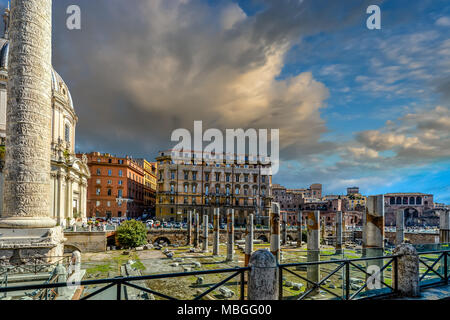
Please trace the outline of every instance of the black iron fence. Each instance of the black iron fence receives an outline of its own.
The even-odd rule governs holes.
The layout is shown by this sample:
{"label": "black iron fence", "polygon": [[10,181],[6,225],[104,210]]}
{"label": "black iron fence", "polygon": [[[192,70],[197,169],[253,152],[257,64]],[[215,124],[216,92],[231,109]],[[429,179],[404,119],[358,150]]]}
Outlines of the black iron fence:
{"label": "black iron fence", "polygon": [[[354,259],[341,259],[312,262],[281,264],[277,265],[279,292],[279,299],[295,300],[316,299],[329,299],[346,300],[369,299],[377,297],[386,297],[396,295],[398,288],[397,270],[399,256],[392,255],[377,257],[366,257]],[[78,298],[82,300],[100,298],[102,292],[113,290],[114,295],[108,299],[124,300],[129,298],[124,288],[131,288],[140,292],[153,295],[161,299],[175,300],[180,299],[160,290],[151,288],[140,283],[149,280],[157,280],[178,279],[182,277],[209,275],[225,275],[224,279],[216,283],[206,285],[206,290],[193,295],[195,300],[205,299],[211,293],[231,283],[232,279],[239,278],[232,283],[238,286],[236,297],[241,300],[246,299],[246,279],[249,275],[251,267],[235,268],[162,274],[110,278],[104,279],[84,280],[72,286],[79,288],[102,285],[102,287],[84,295],[80,294]],[[424,287],[444,285],[448,284],[449,267],[448,262],[450,251],[446,250],[434,251],[419,252],[420,287]],[[0,286],[0,297],[4,294],[11,292],[34,290],[31,298],[43,300],[57,298],[59,288],[71,287],[71,283],[63,282],[56,282],[54,277],[42,284],[34,285],[6,286]],[[317,277],[310,277],[308,272],[317,272]],[[296,278],[302,283],[294,283]]]}

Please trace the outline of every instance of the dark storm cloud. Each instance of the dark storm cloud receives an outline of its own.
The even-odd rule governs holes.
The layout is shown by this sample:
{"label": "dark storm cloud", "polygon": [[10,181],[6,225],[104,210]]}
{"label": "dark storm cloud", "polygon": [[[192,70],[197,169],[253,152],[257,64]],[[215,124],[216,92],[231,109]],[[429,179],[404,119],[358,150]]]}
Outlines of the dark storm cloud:
{"label": "dark storm cloud", "polygon": [[[307,73],[283,80],[276,79],[283,67],[284,55],[302,36],[324,31],[336,30],[353,23],[363,22],[368,1],[262,1],[265,10],[249,17],[234,3],[222,1],[212,6],[203,1],[84,0],[74,1],[54,0],[54,66],[70,86],[79,120],[77,131],[77,145],[82,152],[94,150],[133,154],[137,156],[154,156],[158,150],[165,149],[173,145],[169,140],[171,131],[182,126],[191,130],[194,120],[204,120],[204,127],[231,128],[281,128],[282,157],[293,158],[330,149],[333,145],[317,142],[327,129],[319,114],[328,96],[328,90]],[[70,31],[65,28],[66,7],[77,3],[82,11],[82,31]]]}

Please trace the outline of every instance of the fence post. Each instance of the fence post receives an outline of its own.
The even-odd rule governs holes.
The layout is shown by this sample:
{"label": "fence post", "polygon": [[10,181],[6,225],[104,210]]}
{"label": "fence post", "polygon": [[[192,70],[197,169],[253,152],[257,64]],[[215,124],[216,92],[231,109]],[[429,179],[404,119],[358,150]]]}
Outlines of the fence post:
{"label": "fence post", "polygon": [[251,255],[249,265],[250,267],[248,285],[248,300],[276,300],[278,297],[278,290],[282,288],[278,288],[277,269],[277,263],[274,255],[267,250],[258,250]]}
{"label": "fence post", "polygon": [[405,243],[397,246],[393,251],[393,255],[397,255],[397,267],[393,271],[392,275],[394,278],[392,279],[394,283],[397,283],[398,289],[398,295],[406,297],[416,297],[420,295],[419,276],[419,257],[415,248],[410,244],[405,244]]}

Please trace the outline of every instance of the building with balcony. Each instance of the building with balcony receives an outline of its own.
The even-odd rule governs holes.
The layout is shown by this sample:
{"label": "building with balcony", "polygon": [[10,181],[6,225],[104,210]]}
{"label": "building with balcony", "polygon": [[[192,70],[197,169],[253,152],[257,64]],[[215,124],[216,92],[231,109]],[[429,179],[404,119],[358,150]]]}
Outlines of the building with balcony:
{"label": "building with balcony", "polygon": [[[158,181],[156,211],[157,218],[169,221],[185,221],[189,210],[196,210],[200,213],[212,215],[212,209],[216,207],[225,208],[233,208],[235,213],[235,223],[241,225],[245,224],[247,215],[253,213],[257,224],[268,224],[268,216],[271,205],[271,187],[272,177],[270,173],[270,164],[256,163],[251,163],[245,155],[245,161],[241,164],[228,158],[225,162],[217,159],[225,159],[226,155],[217,155],[186,152],[182,158],[172,159],[172,151],[161,152],[157,158],[158,174]],[[223,212],[222,218],[226,217]]]}

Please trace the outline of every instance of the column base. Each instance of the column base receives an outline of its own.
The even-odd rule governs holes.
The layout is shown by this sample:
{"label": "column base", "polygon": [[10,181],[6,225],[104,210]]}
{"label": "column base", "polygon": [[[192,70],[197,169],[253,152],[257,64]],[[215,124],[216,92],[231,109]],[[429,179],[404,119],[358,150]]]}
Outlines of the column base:
{"label": "column base", "polygon": [[7,264],[18,265],[28,263],[30,259],[35,258],[42,259],[44,262],[49,263],[59,260],[63,256],[64,250],[64,242],[65,240],[62,228],[58,226],[53,228],[12,229],[0,228],[0,265],[9,265]]}
{"label": "column base", "polygon": [[0,228],[13,229],[24,229],[45,228],[52,228],[56,226],[56,221],[49,217],[8,217],[4,218],[0,218]]}

